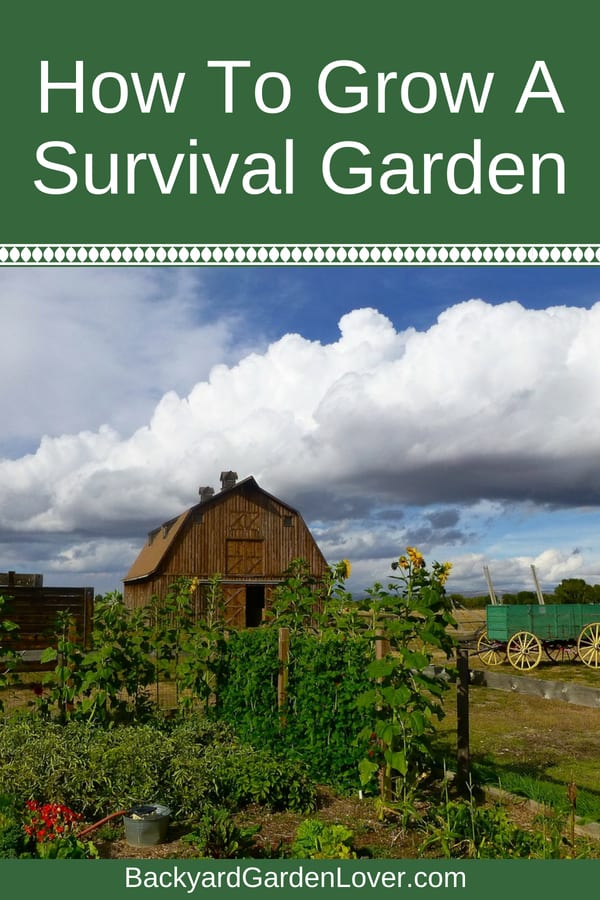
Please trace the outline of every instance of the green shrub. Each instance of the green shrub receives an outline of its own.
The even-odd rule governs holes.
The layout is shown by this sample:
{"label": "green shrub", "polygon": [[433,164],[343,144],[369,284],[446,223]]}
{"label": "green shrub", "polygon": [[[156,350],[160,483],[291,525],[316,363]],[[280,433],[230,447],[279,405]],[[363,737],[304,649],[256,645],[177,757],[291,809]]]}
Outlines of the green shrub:
{"label": "green shrub", "polygon": [[4,795],[0,797],[0,858],[16,858],[25,850],[25,835],[15,803],[12,797]]}
{"label": "green shrub", "polygon": [[256,751],[237,740],[228,725],[190,719],[169,728],[163,724],[114,727],[106,730],[73,720],[62,726],[30,715],[7,718],[0,730],[0,793],[9,794],[19,805],[30,799],[63,803],[92,819],[139,802],[165,801],[178,816],[196,816],[207,806],[227,806],[232,809],[254,802],[282,809],[308,810],[314,806],[315,792],[305,766],[298,762],[292,765],[279,759],[266,750]]}
{"label": "green shrub", "polygon": [[280,711],[277,706],[277,679],[279,667],[277,649],[278,633],[273,627],[232,633],[223,652],[220,666],[218,692],[218,714],[232,724],[241,738],[255,746],[285,754],[290,760],[303,759],[313,779],[347,788],[358,786],[358,761],[366,751],[365,743],[356,739],[368,719],[367,714],[356,709],[356,696],[369,686],[366,670],[372,645],[363,639],[327,632],[318,638],[313,634],[295,633],[291,639],[286,707]]}
{"label": "green shrub", "polygon": [[189,745],[182,744],[179,753],[174,753],[171,764],[173,776],[172,801],[185,817],[195,817],[207,806],[225,807],[234,810],[252,803],[265,805],[274,810],[290,809],[304,812],[315,807],[315,791],[304,764],[299,761],[292,762],[276,758],[268,750],[255,750],[247,745],[235,742],[223,745],[215,744],[209,747],[200,755],[191,754]]}
{"label": "green shrub", "polygon": [[169,748],[158,730],[148,725],[118,727],[107,731],[72,720],[64,726],[55,723],[45,722],[34,716],[8,719],[0,731],[0,790],[11,794],[20,802],[32,799],[63,803],[90,817],[105,813],[143,799],[155,799],[169,765]]}
{"label": "green shrub", "polygon": [[276,629],[264,628],[231,632],[219,660],[217,679],[217,711],[219,716],[234,726],[240,737],[256,746],[271,746],[279,735],[279,716],[277,706],[277,681],[279,669],[278,654],[278,634]]}

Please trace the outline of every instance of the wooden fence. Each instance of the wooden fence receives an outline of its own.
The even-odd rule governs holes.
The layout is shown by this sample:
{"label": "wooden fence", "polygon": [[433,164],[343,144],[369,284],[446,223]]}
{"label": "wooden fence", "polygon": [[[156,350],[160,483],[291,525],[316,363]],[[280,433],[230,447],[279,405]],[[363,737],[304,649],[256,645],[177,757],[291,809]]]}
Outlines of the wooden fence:
{"label": "wooden fence", "polygon": [[73,618],[73,636],[85,647],[88,643],[92,626],[94,591],[93,587],[35,587],[15,585],[6,590],[0,590],[5,602],[2,612],[2,617],[16,623],[19,627],[13,637],[7,636],[2,643],[8,648],[18,650],[22,655],[22,668],[39,668],[40,652],[51,644],[51,638],[54,632],[57,615],[62,612],[69,612]]}
{"label": "wooden fence", "polygon": [[15,586],[43,587],[43,575],[36,573],[18,573],[14,571],[0,572],[0,593],[7,588],[11,588]]}

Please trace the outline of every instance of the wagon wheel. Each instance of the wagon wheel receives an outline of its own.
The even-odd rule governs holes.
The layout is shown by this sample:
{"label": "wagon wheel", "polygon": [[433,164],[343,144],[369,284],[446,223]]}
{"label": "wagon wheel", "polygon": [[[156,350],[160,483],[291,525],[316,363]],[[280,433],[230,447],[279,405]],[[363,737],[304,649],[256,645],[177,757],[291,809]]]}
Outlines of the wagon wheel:
{"label": "wagon wheel", "polygon": [[501,642],[493,640],[488,638],[487,631],[484,630],[478,638],[477,647],[477,652],[483,664],[487,666],[497,666],[503,664],[506,659],[506,645]]}
{"label": "wagon wheel", "polygon": [[596,622],[585,625],[579,636],[577,647],[581,661],[589,667],[596,668],[600,668],[600,623]]}
{"label": "wagon wheel", "polygon": [[578,654],[577,644],[573,642],[553,641],[543,643],[543,649],[550,660],[557,663],[576,660]]}
{"label": "wagon wheel", "polygon": [[542,646],[540,640],[532,632],[522,631],[511,636],[507,645],[507,653],[508,659],[512,666],[521,670],[529,670],[534,668],[539,664],[542,654]]}

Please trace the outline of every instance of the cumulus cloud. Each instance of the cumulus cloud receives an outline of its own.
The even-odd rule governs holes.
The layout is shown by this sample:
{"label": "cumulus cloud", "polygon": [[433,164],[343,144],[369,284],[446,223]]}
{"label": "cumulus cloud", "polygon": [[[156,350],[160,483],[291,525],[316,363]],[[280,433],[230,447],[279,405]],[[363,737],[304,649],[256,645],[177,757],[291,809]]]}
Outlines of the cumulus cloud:
{"label": "cumulus cloud", "polygon": [[[560,307],[533,311],[513,302],[494,306],[475,299],[447,308],[429,330],[398,330],[374,308],[357,309],[341,317],[338,340],[325,344],[292,333],[232,363],[210,364],[230,353],[231,328],[219,321],[191,327],[181,348],[181,320],[186,322],[189,284],[174,284],[171,311],[180,321],[174,330],[162,304],[143,304],[144,321],[136,324],[147,332],[139,354],[119,361],[116,374],[103,369],[96,345],[87,391],[107,389],[106,425],[71,430],[71,388],[53,409],[39,412],[47,432],[34,453],[0,461],[0,528],[4,535],[58,533],[79,535],[61,559],[70,567],[99,545],[85,543],[85,535],[98,539],[130,538],[195,502],[198,484],[214,484],[222,468],[234,468],[242,477],[252,473],[265,488],[298,506],[332,550],[354,549],[365,564],[411,533],[402,516],[406,505],[432,507],[412,530],[425,544],[455,546],[465,542],[469,532],[458,511],[461,505],[526,501],[546,507],[600,505],[600,393],[600,303],[590,309]],[[135,381],[147,408],[157,385],[170,384],[143,424],[118,413],[119,388],[127,372]],[[131,327],[145,278],[135,270],[131,277],[131,302],[123,327]],[[88,327],[102,331],[106,319],[99,313],[91,322],[62,324],[75,332],[74,342],[81,346]],[[87,365],[83,345],[80,359],[60,370],[63,387]],[[70,284],[69,297],[55,303],[80,303],[86,281]],[[95,285],[93,303],[111,295],[109,274],[104,285]],[[551,575],[568,570],[570,563],[539,561]],[[109,300],[109,313],[120,321],[119,302]],[[176,389],[196,372],[191,390]],[[67,339],[57,325],[53,335],[59,344]],[[468,578],[468,557],[463,557],[464,578]],[[39,333],[36,353],[45,349]],[[139,387],[147,379],[148,395]]]}

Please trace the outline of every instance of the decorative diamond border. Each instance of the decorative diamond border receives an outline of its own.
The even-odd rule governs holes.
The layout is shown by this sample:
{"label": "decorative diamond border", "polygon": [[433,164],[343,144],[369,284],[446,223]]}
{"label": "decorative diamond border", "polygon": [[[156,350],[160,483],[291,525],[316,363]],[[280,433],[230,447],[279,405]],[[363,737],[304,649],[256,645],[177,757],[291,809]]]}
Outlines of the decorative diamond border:
{"label": "decorative diamond border", "polygon": [[585,245],[579,244],[317,244],[110,244],[101,245],[80,244],[0,244],[0,267],[6,266],[175,265],[233,265],[421,265],[600,265],[600,244]]}

